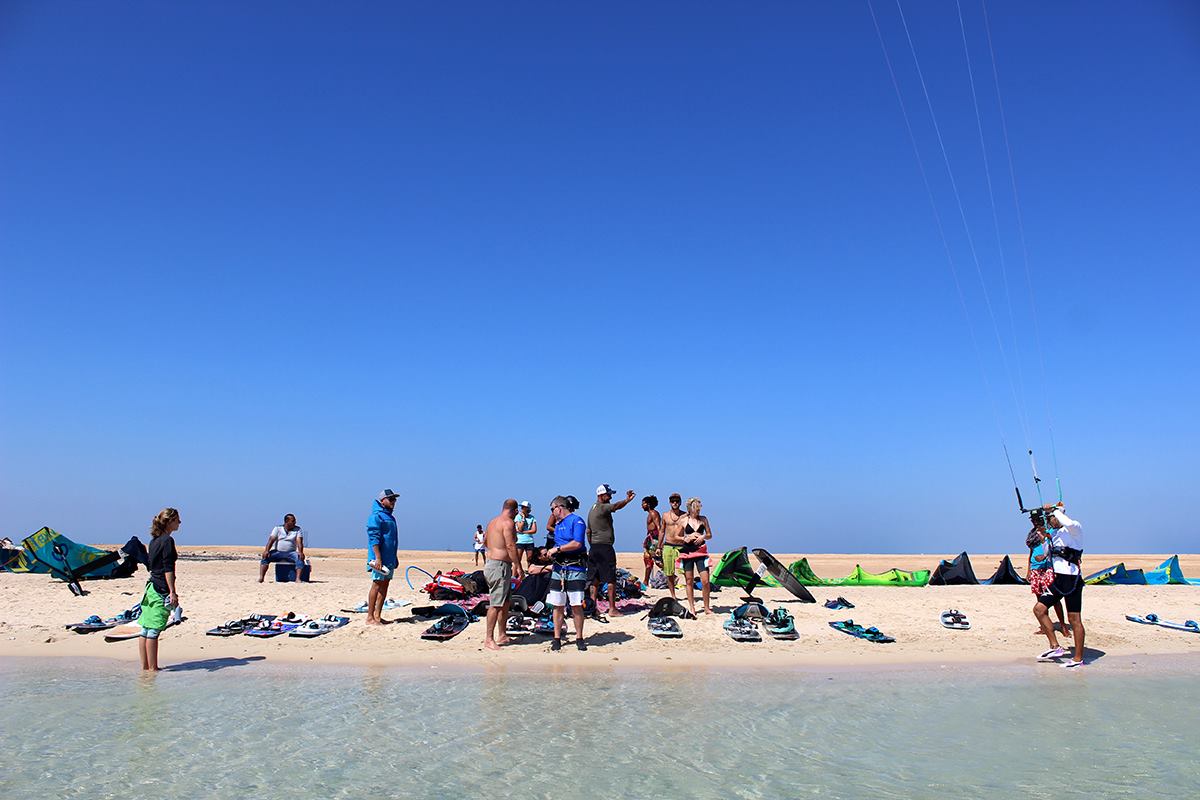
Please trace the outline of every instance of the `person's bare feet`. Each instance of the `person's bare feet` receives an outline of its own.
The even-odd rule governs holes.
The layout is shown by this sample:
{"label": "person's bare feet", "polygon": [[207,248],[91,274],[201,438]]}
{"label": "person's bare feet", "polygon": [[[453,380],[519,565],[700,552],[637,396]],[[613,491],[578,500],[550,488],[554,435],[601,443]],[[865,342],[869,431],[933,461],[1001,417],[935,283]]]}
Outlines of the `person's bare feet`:
{"label": "person's bare feet", "polygon": [[709,614],[710,615],[714,613],[711,609],[712,608],[705,608],[704,611],[705,614]]}
{"label": "person's bare feet", "polygon": [[383,624],[381,620],[378,620],[369,618],[365,621],[367,625],[381,625]]}
{"label": "person's bare feet", "polygon": [[501,636],[503,637],[499,637],[495,640],[498,645],[503,646],[511,643],[512,639],[506,636]]}
{"label": "person's bare feet", "polygon": [[484,644],[485,648],[490,650],[497,651],[501,649],[499,644],[496,641],[488,640]]}
{"label": "person's bare feet", "polygon": [[607,616],[612,617],[618,617],[625,615],[615,607],[614,607],[608,612]]}

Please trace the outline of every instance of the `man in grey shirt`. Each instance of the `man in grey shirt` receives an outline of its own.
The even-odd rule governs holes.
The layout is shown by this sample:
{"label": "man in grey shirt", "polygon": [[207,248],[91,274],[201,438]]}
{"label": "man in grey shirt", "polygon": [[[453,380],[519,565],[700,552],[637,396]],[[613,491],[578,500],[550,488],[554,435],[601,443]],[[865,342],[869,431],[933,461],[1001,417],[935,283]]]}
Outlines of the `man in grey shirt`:
{"label": "man in grey shirt", "polygon": [[300,582],[305,559],[304,552],[304,533],[296,521],[295,516],[289,513],[285,515],[282,525],[274,527],[269,535],[268,540],[260,559],[260,573],[258,581],[263,582],[270,563],[277,562],[294,564],[296,571],[295,581]]}
{"label": "man in grey shirt", "polygon": [[616,606],[616,568],[615,535],[612,516],[613,512],[624,507],[635,497],[634,490],[629,490],[625,499],[612,503],[613,491],[608,484],[601,484],[596,490],[597,500],[588,514],[589,559],[593,574],[593,596],[598,602],[600,583],[608,583],[608,615],[613,616],[621,616]]}

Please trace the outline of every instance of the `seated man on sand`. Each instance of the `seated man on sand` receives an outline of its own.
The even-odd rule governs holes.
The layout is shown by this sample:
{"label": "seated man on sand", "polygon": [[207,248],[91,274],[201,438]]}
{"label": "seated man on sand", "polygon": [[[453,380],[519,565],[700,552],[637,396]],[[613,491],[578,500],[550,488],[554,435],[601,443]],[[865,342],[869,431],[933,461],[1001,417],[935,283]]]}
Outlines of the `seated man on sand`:
{"label": "seated man on sand", "polygon": [[303,532],[296,522],[295,516],[289,513],[285,515],[282,525],[272,528],[260,560],[260,573],[258,581],[263,583],[269,564],[277,562],[294,564],[296,569],[296,580],[300,581],[304,564],[304,543]]}

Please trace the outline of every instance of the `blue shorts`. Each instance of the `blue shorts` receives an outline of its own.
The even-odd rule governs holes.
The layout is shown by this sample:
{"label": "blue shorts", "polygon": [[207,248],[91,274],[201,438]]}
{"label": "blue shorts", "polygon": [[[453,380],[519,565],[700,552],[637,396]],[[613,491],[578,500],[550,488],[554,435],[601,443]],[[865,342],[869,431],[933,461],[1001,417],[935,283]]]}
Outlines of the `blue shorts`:
{"label": "blue shorts", "polygon": [[304,564],[297,551],[287,552],[271,551],[266,558],[260,558],[260,565],[266,565],[272,563],[291,563],[295,565],[298,572],[303,569]]}
{"label": "blue shorts", "polygon": [[371,577],[371,581],[382,582],[386,582],[391,580],[394,576],[396,567],[392,567],[386,572],[382,572],[372,569],[368,563],[366,568]]}
{"label": "blue shorts", "polygon": [[153,628],[142,628],[140,635],[143,638],[155,640],[160,637],[161,631]]}

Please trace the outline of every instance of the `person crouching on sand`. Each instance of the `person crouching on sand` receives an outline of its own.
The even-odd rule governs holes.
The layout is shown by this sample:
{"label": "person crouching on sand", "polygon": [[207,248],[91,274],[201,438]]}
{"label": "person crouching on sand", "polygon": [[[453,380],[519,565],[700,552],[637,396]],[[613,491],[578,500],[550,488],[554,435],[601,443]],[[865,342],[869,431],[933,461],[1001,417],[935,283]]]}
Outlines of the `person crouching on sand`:
{"label": "person crouching on sand", "polygon": [[587,581],[586,523],[570,509],[568,499],[560,496],[552,500],[551,513],[555,522],[554,533],[554,546],[548,549],[547,554],[554,561],[547,600],[553,608],[554,634],[551,645],[552,652],[561,650],[565,621],[565,606],[570,603],[576,636],[576,646],[581,652],[587,649],[583,634],[584,620],[584,599]]}
{"label": "person crouching on sand", "polygon": [[[501,513],[488,523],[485,533],[485,548],[486,556],[484,571],[489,591],[489,604],[486,614],[485,647],[495,651],[510,641],[506,632],[512,593],[512,580],[514,573],[519,581],[524,576],[516,546],[516,529],[514,521],[518,508],[516,499],[506,499],[503,504]],[[499,636],[494,634],[499,624]]]}
{"label": "person crouching on sand", "polygon": [[1054,661],[1069,654],[1059,644],[1049,617],[1048,608],[1060,599],[1064,601],[1074,640],[1074,657],[1062,666],[1074,669],[1083,665],[1085,632],[1081,617],[1082,593],[1084,585],[1081,564],[1083,552],[1083,537],[1080,523],[1067,517],[1060,502],[1057,506],[1044,506],[1051,539],[1051,555],[1054,581],[1047,594],[1039,596],[1034,612],[1052,648],[1039,656],[1039,661]]}
{"label": "person crouching on sand", "polygon": [[175,572],[177,552],[172,535],[182,525],[178,509],[168,507],[161,510],[153,519],[150,530],[151,542],[148,548],[150,577],[146,585],[141,604],[141,613],[137,621],[142,629],[139,643],[142,671],[158,671],[158,640],[162,630],[168,625],[171,614],[176,613],[179,606]]}
{"label": "person crouching on sand", "polygon": [[378,495],[367,522],[368,556],[367,569],[372,581],[368,596],[366,624],[375,625],[386,624],[381,615],[386,600],[391,580],[398,565],[398,529],[394,514],[398,494],[391,489],[384,489]]}

